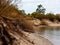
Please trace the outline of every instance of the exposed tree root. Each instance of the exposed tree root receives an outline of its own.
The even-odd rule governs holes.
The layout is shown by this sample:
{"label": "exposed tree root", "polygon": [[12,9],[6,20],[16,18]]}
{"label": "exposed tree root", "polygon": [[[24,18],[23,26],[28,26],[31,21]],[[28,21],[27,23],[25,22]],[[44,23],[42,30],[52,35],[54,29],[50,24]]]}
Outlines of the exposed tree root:
{"label": "exposed tree root", "polygon": [[[28,42],[32,44],[32,42],[29,41],[24,34],[22,31],[22,28],[21,27],[25,27],[23,25],[19,23],[19,21],[14,20],[5,17],[0,16],[0,42],[2,43],[0,45],[20,45],[19,43],[20,43],[20,39],[23,40],[25,42],[24,40],[26,40]],[[19,35],[18,38],[20,38],[20,39],[15,38],[17,37],[17,35]],[[15,35],[16,37],[13,36]],[[13,35],[10,35],[13,34]],[[17,35],[14,34],[17,34]]]}

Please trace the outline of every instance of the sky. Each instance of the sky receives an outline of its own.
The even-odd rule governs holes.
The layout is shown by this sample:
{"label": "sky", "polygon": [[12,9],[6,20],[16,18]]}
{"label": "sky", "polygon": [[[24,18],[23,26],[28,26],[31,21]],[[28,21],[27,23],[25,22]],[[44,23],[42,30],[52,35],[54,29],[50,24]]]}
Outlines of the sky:
{"label": "sky", "polygon": [[[26,13],[31,13],[36,11],[37,5],[42,4],[42,6],[46,9],[46,13],[54,13],[55,14],[60,13],[60,5],[59,7],[60,3],[60,0],[22,0],[20,4],[19,8],[25,10]],[[19,5],[19,4],[18,3],[18,5]]]}

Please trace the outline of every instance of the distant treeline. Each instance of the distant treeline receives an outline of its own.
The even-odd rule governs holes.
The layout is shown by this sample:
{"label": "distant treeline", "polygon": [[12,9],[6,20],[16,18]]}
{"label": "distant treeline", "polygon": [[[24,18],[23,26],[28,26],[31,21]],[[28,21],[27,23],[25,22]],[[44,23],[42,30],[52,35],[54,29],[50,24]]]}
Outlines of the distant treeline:
{"label": "distant treeline", "polygon": [[[36,18],[42,20],[43,19],[47,19],[51,21],[57,21],[55,20],[60,21],[60,14],[56,14],[50,13],[45,14],[46,9],[40,4],[39,6],[38,4],[36,11],[28,14],[25,13],[25,10],[18,10],[17,6],[10,3],[13,2],[11,0],[5,1],[7,0],[3,1],[5,0],[0,0],[0,15],[2,16],[3,15],[4,16],[16,18],[14,17],[20,17],[20,19],[29,18]],[[14,3],[16,3],[15,1]],[[3,2],[3,3],[2,4],[2,2]]]}
{"label": "distant treeline", "polygon": [[47,19],[51,21],[57,21],[55,20],[60,21],[60,14],[51,14],[53,13],[42,14],[35,12],[31,13],[33,14],[29,14],[27,15],[33,18],[36,18],[42,20],[43,19]]}
{"label": "distant treeline", "polygon": [[36,18],[42,20],[43,19],[47,19],[51,21],[60,21],[60,14],[56,14],[50,13],[45,14],[46,9],[40,4],[40,6],[39,4],[35,12],[33,12],[30,14],[27,15],[33,18]]}

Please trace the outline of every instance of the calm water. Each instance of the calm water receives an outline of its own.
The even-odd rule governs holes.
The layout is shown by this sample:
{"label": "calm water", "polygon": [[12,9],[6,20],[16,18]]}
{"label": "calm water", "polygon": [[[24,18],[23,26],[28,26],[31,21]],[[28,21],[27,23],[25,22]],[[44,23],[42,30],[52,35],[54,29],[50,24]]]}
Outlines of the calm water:
{"label": "calm water", "polygon": [[42,36],[46,38],[51,41],[54,45],[60,45],[60,27],[44,27],[40,28],[40,30],[38,30],[37,29],[36,34],[38,34],[38,36]]}

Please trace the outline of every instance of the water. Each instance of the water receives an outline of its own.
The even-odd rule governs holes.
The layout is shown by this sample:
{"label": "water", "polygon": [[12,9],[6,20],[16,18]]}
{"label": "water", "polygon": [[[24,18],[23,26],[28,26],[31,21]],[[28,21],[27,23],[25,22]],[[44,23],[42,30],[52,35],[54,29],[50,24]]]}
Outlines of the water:
{"label": "water", "polygon": [[55,45],[60,45],[60,27],[41,27],[40,30],[36,30],[36,34],[38,34],[38,35],[43,37],[49,40]]}

